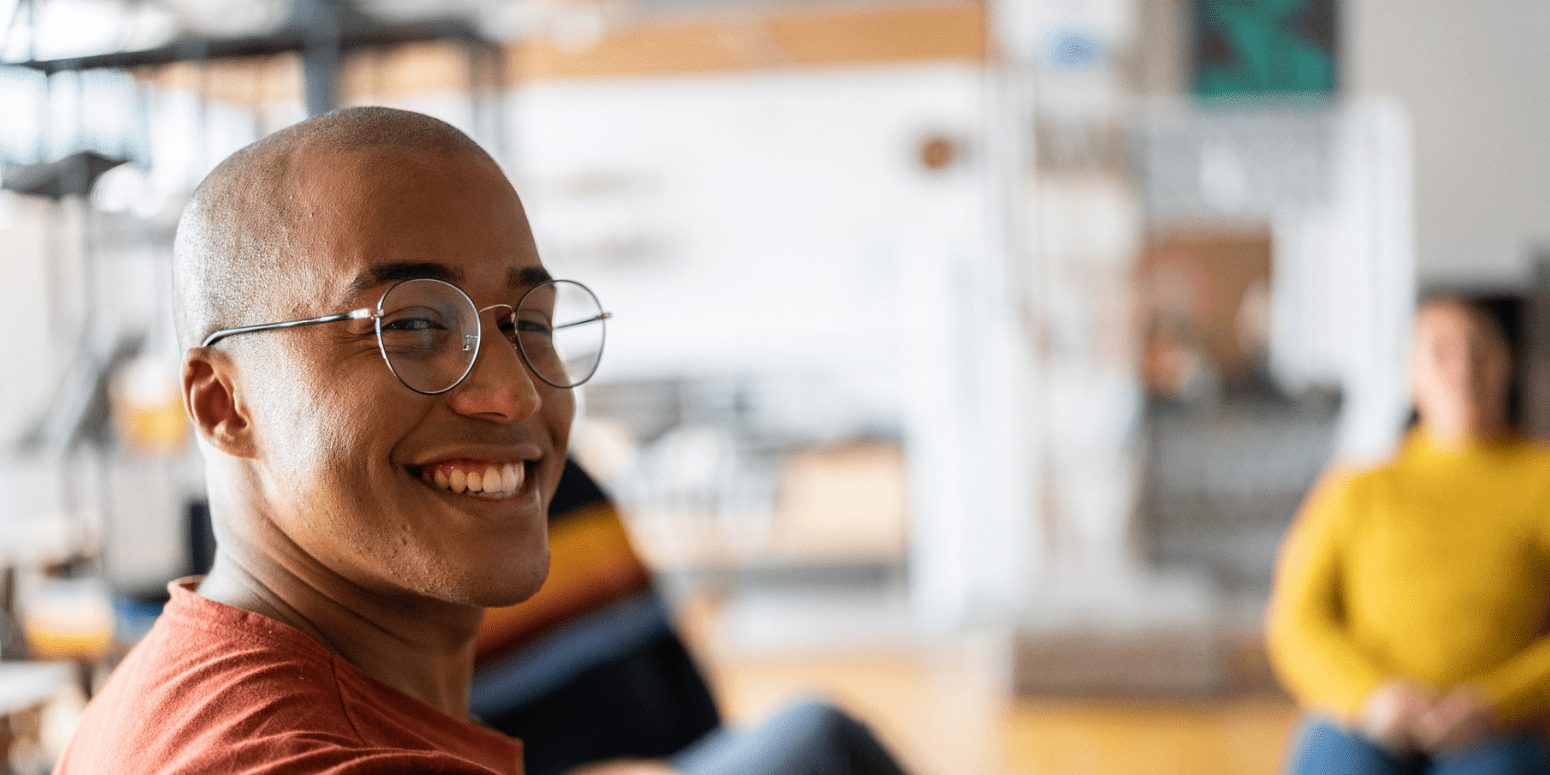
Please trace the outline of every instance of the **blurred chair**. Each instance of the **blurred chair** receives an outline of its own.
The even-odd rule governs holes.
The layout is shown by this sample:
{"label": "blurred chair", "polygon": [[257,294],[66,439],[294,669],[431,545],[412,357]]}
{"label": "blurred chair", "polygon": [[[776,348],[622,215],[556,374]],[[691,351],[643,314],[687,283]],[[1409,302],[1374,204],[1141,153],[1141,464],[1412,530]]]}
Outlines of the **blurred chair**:
{"label": "blurred chair", "polygon": [[568,459],[549,513],[551,567],[542,591],[518,606],[489,610],[477,643],[476,670],[471,695],[471,710],[488,724],[524,741],[526,768],[531,775],[551,775],[585,763],[618,757],[657,758],[675,754],[720,725],[720,716],[706,682],[678,636],[662,598],[652,586],[648,572],[631,545],[615,506],[583,469]]}

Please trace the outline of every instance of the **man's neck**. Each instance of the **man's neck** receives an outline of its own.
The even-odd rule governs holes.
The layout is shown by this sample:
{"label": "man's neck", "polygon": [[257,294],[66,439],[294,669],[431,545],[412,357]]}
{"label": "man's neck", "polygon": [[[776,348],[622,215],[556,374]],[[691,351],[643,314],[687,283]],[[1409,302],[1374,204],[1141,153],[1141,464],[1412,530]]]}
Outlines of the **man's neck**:
{"label": "man's neck", "polygon": [[475,636],[482,620],[483,609],[424,598],[389,598],[367,591],[298,552],[294,557],[244,556],[242,552],[222,550],[196,593],[206,598],[268,617],[294,628],[373,677],[453,717],[466,720]]}

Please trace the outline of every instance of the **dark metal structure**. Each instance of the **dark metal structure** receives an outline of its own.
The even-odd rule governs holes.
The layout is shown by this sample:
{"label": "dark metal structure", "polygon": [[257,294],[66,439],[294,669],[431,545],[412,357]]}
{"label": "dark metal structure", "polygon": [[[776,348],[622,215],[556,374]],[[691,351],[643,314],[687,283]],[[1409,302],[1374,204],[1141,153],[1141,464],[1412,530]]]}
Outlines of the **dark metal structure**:
{"label": "dark metal structure", "polygon": [[[468,20],[454,17],[397,23],[383,22],[360,10],[352,0],[294,0],[288,20],[272,33],[260,36],[224,38],[185,36],[157,48],[48,60],[32,59],[14,64],[47,74],[98,69],[128,69],[184,62],[204,62],[300,53],[304,65],[306,105],[309,115],[320,115],[339,106],[339,80],[345,53],[360,49],[390,47],[412,43],[451,41],[465,46],[470,58],[470,90],[476,97],[484,86],[498,90],[503,86],[503,63],[499,43],[486,38]],[[22,0],[22,5],[32,6],[38,0]]]}

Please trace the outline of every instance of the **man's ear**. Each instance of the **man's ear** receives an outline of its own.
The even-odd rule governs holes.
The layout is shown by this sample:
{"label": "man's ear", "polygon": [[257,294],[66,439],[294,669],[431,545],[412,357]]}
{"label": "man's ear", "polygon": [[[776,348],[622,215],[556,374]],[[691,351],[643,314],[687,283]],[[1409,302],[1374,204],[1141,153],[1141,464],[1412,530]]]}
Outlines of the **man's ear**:
{"label": "man's ear", "polygon": [[213,447],[233,457],[252,458],[256,453],[248,409],[238,397],[233,364],[221,354],[205,347],[194,347],[185,352],[181,378],[185,410],[200,436]]}

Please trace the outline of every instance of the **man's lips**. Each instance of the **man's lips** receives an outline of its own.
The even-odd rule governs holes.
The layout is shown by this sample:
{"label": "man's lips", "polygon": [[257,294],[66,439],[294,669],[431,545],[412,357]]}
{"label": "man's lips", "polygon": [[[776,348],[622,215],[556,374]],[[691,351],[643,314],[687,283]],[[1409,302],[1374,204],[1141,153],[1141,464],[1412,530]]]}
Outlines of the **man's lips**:
{"label": "man's lips", "polygon": [[521,492],[527,480],[530,466],[534,465],[534,461],[510,462],[457,458],[419,466],[416,473],[422,482],[437,489],[495,499],[510,498]]}

